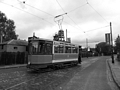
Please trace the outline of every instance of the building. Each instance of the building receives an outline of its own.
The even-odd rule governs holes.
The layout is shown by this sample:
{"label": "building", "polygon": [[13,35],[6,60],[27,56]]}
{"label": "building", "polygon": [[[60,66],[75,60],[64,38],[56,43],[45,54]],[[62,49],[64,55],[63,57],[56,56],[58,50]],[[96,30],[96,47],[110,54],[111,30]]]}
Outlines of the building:
{"label": "building", "polygon": [[24,40],[16,40],[12,39],[12,40],[5,42],[1,43],[0,46],[0,52],[26,52],[27,50],[28,42]]}

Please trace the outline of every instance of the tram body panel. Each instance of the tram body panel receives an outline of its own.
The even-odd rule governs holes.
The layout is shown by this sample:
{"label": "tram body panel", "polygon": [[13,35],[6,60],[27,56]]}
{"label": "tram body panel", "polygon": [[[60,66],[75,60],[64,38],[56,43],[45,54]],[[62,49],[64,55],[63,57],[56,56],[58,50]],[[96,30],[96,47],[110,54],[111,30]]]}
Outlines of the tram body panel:
{"label": "tram body panel", "polygon": [[28,59],[31,64],[41,64],[52,63],[52,55],[30,55],[29,54]]}
{"label": "tram body panel", "polygon": [[62,54],[54,54],[53,57],[52,63],[64,62],[77,61],[78,61],[78,54],[72,54],[66,53],[68,54],[64,53],[60,53]]}
{"label": "tram body panel", "polygon": [[71,53],[73,54],[69,54],[67,58],[70,59],[74,59],[74,58],[78,59],[78,54],[76,53]]}

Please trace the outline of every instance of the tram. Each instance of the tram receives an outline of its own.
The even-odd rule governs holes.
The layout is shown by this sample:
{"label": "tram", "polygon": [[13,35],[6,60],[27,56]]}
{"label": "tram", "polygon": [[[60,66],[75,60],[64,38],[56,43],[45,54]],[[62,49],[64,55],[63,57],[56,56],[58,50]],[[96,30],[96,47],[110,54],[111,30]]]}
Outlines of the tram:
{"label": "tram", "polygon": [[28,40],[28,63],[27,68],[28,68],[32,69],[37,70],[41,68],[52,67],[61,67],[67,64],[77,65],[78,63],[78,57],[79,49],[79,45],[74,44],[66,42],[58,41],[51,40],[35,37],[37,36],[32,36],[34,37],[29,37]]}

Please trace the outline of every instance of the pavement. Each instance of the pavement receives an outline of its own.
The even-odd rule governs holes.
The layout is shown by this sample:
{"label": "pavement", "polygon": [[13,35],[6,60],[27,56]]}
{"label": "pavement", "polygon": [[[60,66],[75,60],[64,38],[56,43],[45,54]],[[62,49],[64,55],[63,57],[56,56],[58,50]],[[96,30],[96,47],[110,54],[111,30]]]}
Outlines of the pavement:
{"label": "pavement", "polygon": [[116,55],[114,58],[114,63],[112,63],[112,59],[111,58],[108,60],[107,61],[111,71],[112,75],[114,81],[120,90],[120,61],[117,60]]}
{"label": "pavement", "polygon": [[24,67],[28,64],[19,64],[17,65],[10,65],[4,66],[0,66],[0,69],[4,69],[15,68]]}

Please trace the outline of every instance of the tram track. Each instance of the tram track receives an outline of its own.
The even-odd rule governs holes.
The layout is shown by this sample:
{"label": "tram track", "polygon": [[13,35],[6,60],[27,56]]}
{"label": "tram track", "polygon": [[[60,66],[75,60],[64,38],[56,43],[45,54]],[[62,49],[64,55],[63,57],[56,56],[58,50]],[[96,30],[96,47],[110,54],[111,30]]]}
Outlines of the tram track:
{"label": "tram track", "polygon": [[[14,90],[12,89],[23,84],[26,84],[28,82],[33,81],[37,79],[42,77],[42,75],[36,77],[35,75],[33,78],[22,82],[9,87],[4,89],[5,90]],[[46,69],[42,69],[38,71],[28,71],[28,73],[37,73],[38,74],[51,72],[54,71],[52,72],[56,71],[64,70],[62,68],[60,69],[53,69],[49,68],[49,70],[47,67]],[[73,67],[67,66],[69,67],[65,67],[64,69],[68,69]],[[53,81],[52,83],[56,81],[57,80]]]}
{"label": "tram track", "polygon": [[[14,89],[19,87],[20,89],[20,85],[21,86],[25,87],[23,86],[30,84],[28,83],[34,82],[34,81],[39,79],[40,82],[42,77],[44,80],[44,76],[47,75],[50,77],[47,78],[52,80],[53,78],[54,80],[48,83],[48,80],[47,83],[49,84],[45,85],[47,84],[44,85],[43,83],[43,86],[44,86],[42,90],[46,90],[45,89],[50,87],[51,88],[52,88],[51,83],[52,85],[56,84],[56,82],[63,80],[64,80],[64,78],[62,79],[57,76],[55,76],[56,79],[54,79],[54,76],[53,73],[59,73],[61,75],[65,76],[69,76],[70,73],[71,76],[70,77],[76,73],[77,73],[77,69],[78,70],[82,71],[83,70],[93,63],[95,62],[93,60],[92,62],[84,63],[81,67],[81,65],[74,66],[76,67],[71,66],[67,66],[63,68],[58,69],[57,67],[57,69],[53,68],[52,70],[52,68],[48,68],[42,69],[38,71],[36,71],[26,70],[28,71],[26,75],[25,74],[26,78],[24,77],[26,79],[27,78],[31,78],[29,76],[31,76],[33,74],[34,75],[34,73],[37,74],[37,75],[33,76],[31,79],[23,81],[19,83],[13,85],[9,87],[7,87],[4,89],[2,90],[14,90]],[[39,82],[35,83],[31,83],[35,86],[36,85],[37,87],[37,84],[40,86],[42,86],[41,84],[39,85]],[[50,76],[51,74],[53,76]],[[19,90],[18,88],[17,90]],[[27,75],[28,74],[28,77]]]}
{"label": "tram track", "polygon": [[[33,80],[39,78],[41,76],[36,76],[38,77],[34,76],[33,78],[25,81],[12,86],[5,89],[3,90],[9,90],[15,87],[23,84]],[[49,69],[45,70],[45,69],[41,71],[39,69],[39,72],[28,70],[28,73],[43,73],[52,71],[54,70]]]}

